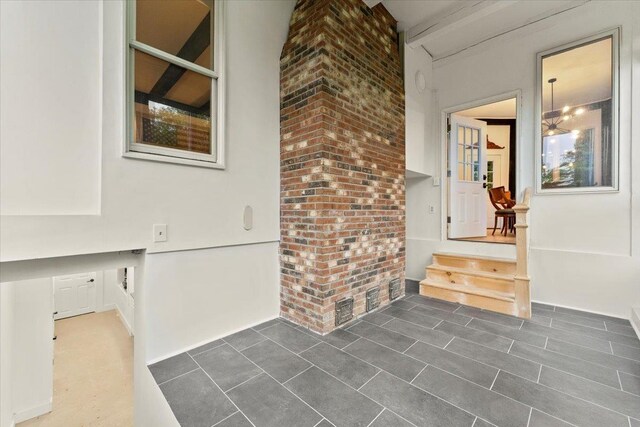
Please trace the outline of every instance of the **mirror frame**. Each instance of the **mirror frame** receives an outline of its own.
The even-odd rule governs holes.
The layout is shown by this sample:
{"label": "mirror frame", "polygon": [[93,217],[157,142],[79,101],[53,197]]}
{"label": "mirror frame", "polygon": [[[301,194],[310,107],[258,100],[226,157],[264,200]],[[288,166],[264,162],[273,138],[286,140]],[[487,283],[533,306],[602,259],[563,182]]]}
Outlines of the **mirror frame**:
{"label": "mirror frame", "polygon": [[[535,125],[535,165],[536,195],[600,193],[619,192],[619,94],[620,90],[619,79],[619,54],[620,26],[616,28],[598,33],[588,37],[541,52],[537,53],[536,90]],[[611,119],[612,139],[612,186],[606,186],[542,189],[542,163],[542,129],[540,124],[542,120],[542,92],[543,88],[542,75],[542,61],[544,57],[573,49],[610,36],[612,40],[612,115]]]}

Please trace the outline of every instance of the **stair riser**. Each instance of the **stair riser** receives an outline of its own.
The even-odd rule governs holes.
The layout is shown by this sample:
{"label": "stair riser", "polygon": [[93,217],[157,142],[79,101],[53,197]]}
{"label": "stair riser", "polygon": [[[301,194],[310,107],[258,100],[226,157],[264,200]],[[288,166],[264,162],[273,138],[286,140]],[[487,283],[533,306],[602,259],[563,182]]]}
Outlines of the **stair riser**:
{"label": "stair riser", "polygon": [[509,315],[517,315],[517,308],[514,302],[493,299],[493,298],[444,289],[440,288],[432,287],[428,285],[420,285],[420,295],[429,297],[481,308]]}
{"label": "stair riser", "polygon": [[450,272],[426,268],[426,278],[442,283],[452,283],[472,286],[495,290],[501,292],[514,293],[514,280],[502,280],[475,276],[472,274],[465,274],[457,272]]}
{"label": "stair riser", "polygon": [[516,273],[516,264],[515,263],[500,261],[464,258],[458,258],[450,256],[436,255],[434,254],[433,259],[433,263],[438,265],[473,270],[502,274],[507,274],[511,275]]}

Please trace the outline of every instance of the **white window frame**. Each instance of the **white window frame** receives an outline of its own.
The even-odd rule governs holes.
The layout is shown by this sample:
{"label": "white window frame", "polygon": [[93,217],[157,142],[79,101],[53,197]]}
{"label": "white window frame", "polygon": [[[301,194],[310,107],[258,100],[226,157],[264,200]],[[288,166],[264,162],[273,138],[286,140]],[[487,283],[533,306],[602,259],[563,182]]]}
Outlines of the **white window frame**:
{"label": "white window frame", "polygon": [[[127,0],[125,8],[125,111],[125,131],[123,149],[123,157],[218,169],[225,168],[225,73],[225,27],[225,9],[223,0],[214,0],[213,70],[198,65],[135,40],[136,8],[136,0]],[[211,78],[211,108],[216,108],[211,113],[211,153],[200,153],[164,147],[160,147],[135,143],[134,138],[133,113],[135,109],[134,90],[135,81],[134,56],[136,50],[202,75]]]}
{"label": "white window frame", "polygon": [[[535,163],[536,195],[560,195],[595,193],[610,193],[619,192],[619,94],[620,90],[619,77],[619,52],[620,26],[570,43],[541,52],[537,54],[536,92],[535,143]],[[562,188],[542,189],[542,126],[542,92],[543,88],[542,75],[542,58],[551,54],[560,53],[607,37],[612,37],[612,115],[611,119],[612,139],[612,186],[603,186],[568,188]]]}

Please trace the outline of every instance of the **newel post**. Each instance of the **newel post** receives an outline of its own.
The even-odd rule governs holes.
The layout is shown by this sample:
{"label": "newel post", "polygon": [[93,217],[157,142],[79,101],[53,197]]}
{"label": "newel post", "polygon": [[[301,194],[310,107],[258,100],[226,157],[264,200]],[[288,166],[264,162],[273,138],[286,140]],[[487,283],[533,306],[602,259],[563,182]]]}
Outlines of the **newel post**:
{"label": "newel post", "polygon": [[530,288],[529,263],[529,238],[530,234],[529,227],[529,214],[531,194],[531,188],[525,189],[522,202],[513,207],[516,214],[516,222],[515,226],[516,230],[516,273],[514,278],[515,284],[515,299],[517,311],[517,316],[529,319],[531,315]]}

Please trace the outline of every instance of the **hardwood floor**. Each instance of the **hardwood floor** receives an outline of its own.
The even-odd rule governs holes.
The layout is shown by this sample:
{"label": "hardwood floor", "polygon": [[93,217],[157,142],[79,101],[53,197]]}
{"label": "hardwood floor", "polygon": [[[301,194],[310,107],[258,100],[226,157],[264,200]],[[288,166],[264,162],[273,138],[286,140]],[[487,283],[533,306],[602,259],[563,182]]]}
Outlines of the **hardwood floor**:
{"label": "hardwood floor", "polygon": [[487,235],[483,237],[478,237],[459,239],[451,239],[454,240],[470,241],[491,243],[506,244],[510,244],[515,245],[516,239],[515,234],[511,233],[507,233],[507,236],[500,234],[500,229],[496,229],[495,235],[492,235],[493,229],[487,229]]}
{"label": "hardwood floor", "polygon": [[133,426],[133,338],[129,336],[115,310],[105,312],[88,314],[55,321],[55,331],[57,338],[54,347],[54,379],[53,408],[52,412],[19,424],[18,427],[98,426],[123,427]]}

